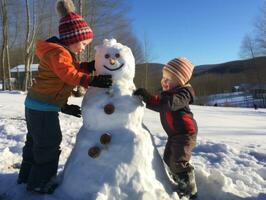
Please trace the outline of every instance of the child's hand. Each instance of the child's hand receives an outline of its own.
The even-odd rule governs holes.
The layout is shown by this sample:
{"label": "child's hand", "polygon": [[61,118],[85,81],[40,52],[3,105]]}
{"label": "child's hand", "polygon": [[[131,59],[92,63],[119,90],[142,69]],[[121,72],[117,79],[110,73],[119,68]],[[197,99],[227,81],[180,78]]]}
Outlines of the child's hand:
{"label": "child's hand", "polygon": [[61,112],[67,114],[72,115],[76,117],[79,117],[80,119],[81,115],[81,111],[80,106],[71,104],[71,105],[66,104],[61,108]]}
{"label": "child's hand", "polygon": [[85,69],[88,71],[86,72],[93,73],[95,70],[96,72],[95,65],[95,61],[94,60],[90,62],[84,62],[80,63],[80,68]]}
{"label": "child's hand", "polygon": [[133,95],[138,96],[139,96],[144,100],[142,101],[147,102],[150,98],[151,96],[145,88],[139,88],[135,91],[134,91]]}
{"label": "child's hand", "polygon": [[90,77],[92,78],[92,80],[89,84],[89,86],[97,87],[102,88],[108,88],[112,86],[112,76],[110,75],[97,75],[99,76],[94,76]]}

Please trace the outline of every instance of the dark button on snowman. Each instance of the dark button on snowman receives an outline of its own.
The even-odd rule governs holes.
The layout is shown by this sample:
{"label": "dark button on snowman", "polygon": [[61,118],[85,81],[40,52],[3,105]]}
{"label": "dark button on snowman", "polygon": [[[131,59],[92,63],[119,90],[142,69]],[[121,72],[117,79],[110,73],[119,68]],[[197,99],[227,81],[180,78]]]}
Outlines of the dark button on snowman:
{"label": "dark button on snowman", "polygon": [[59,189],[72,199],[92,199],[103,200],[144,199],[142,200],[170,199],[161,182],[163,176],[159,176],[163,166],[158,154],[153,145],[149,132],[143,128],[142,123],[144,112],[144,107],[137,97],[131,96],[135,88],[133,81],[135,74],[135,61],[130,48],[119,43],[114,39],[109,40],[105,39],[102,45],[96,46],[95,62],[96,74],[111,74],[113,78],[113,86],[109,89],[90,87],[86,93],[82,103],[82,112],[83,124],[77,136],[75,145],[68,159],[64,169],[62,183]]}
{"label": "dark button on snowman", "polygon": [[106,114],[112,114],[113,113],[115,109],[114,105],[110,104],[106,104],[108,105],[105,105],[104,110]]}

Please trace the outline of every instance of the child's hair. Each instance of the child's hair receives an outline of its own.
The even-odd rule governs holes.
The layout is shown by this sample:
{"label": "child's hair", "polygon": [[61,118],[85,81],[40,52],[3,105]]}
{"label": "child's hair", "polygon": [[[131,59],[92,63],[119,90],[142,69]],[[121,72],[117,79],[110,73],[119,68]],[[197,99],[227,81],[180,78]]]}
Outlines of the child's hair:
{"label": "child's hair", "polygon": [[61,17],[59,25],[59,37],[61,41],[64,45],[69,45],[89,39],[93,39],[93,33],[89,25],[83,18],[83,17],[76,13],[75,12],[75,7],[72,1],[73,0],[58,0],[57,3],[57,11],[59,16]]}
{"label": "child's hair", "polygon": [[177,58],[170,60],[163,68],[163,70],[165,70],[169,72],[175,76],[178,82],[178,85],[182,86],[186,84],[191,78],[194,67],[194,65],[186,58]]}

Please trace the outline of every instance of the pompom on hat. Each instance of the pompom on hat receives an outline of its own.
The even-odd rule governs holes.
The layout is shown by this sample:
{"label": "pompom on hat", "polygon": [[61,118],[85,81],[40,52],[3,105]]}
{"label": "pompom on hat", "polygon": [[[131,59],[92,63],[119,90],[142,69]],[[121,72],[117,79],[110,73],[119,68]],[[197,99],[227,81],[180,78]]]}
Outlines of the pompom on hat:
{"label": "pompom on hat", "polygon": [[178,84],[182,86],[186,84],[191,78],[193,72],[194,66],[191,61],[190,61],[186,58],[182,57],[180,58],[176,58],[169,61],[163,68],[163,70],[165,70],[169,72],[175,76],[178,82]]}
{"label": "pompom on hat", "polygon": [[89,25],[83,18],[83,17],[76,13],[75,12],[75,7],[72,1],[73,0],[58,0],[57,3],[57,10],[58,14],[61,18],[59,24],[59,37],[61,41],[64,45],[69,45],[89,39],[93,39],[93,33]]}

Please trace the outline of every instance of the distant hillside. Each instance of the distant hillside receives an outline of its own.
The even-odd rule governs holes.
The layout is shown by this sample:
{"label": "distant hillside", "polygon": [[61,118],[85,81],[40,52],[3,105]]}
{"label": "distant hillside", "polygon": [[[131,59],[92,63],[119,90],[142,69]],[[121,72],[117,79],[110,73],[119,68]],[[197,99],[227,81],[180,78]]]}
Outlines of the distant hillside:
{"label": "distant hillside", "polygon": [[202,65],[195,68],[191,82],[195,89],[198,96],[203,96],[213,94],[230,92],[232,91],[232,87],[238,85],[242,83],[253,83],[266,84],[266,57],[258,57],[254,59],[241,60],[233,61],[219,64],[211,65]]}
{"label": "distant hillside", "polygon": [[219,64],[209,65],[200,65],[195,68],[194,72],[194,76],[201,75],[205,73],[218,73],[222,74],[227,73],[239,73],[251,70],[257,70],[260,68],[265,68],[266,66],[266,57],[258,57],[254,59],[241,60],[233,61]]}
{"label": "distant hillside", "polygon": [[[266,57],[258,57],[254,59],[240,60],[234,61],[218,64],[208,65],[204,65],[196,66],[194,70],[193,75],[191,82],[198,96],[203,96],[207,95],[220,93],[231,92],[233,86],[238,85],[242,83],[262,83],[266,84]],[[149,63],[147,69],[148,67],[148,87],[149,91],[153,92],[157,92],[160,88],[161,72],[163,64],[155,63]],[[146,64],[140,64],[136,66],[136,75],[134,80],[137,87],[144,87],[145,83],[145,72]]]}
{"label": "distant hillside", "polygon": [[155,63],[148,63],[147,65],[145,64],[140,64],[136,65],[136,73],[134,81],[136,85],[136,87],[145,87],[145,75],[146,65],[147,67],[147,82],[148,86],[147,88],[150,92],[155,93],[160,89],[161,72],[162,70],[163,64]]}

